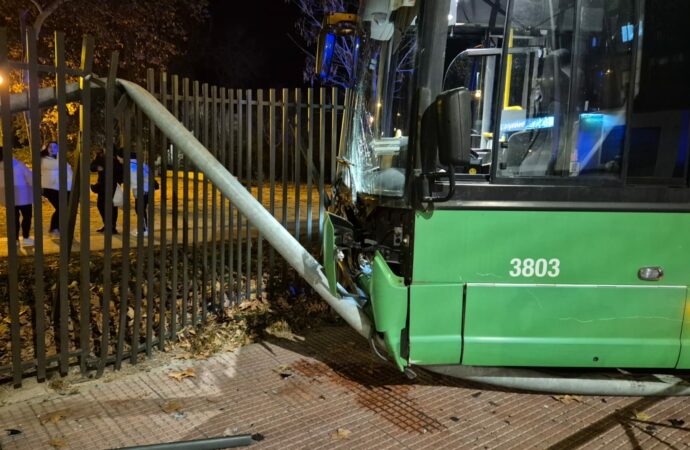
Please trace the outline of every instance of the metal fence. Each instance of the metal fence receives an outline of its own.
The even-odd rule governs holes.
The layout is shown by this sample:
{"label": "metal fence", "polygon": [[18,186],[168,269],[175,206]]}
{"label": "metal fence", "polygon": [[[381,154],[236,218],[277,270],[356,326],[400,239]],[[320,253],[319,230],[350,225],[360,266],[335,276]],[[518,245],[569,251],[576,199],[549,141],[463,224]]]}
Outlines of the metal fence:
{"label": "metal fence", "polygon": [[[6,254],[0,256],[0,379],[11,379],[17,387],[28,374],[43,380],[51,370],[65,375],[71,365],[79,364],[83,373],[102,374],[108,364],[118,368],[126,358],[135,364],[142,352],[150,355],[155,347],[161,350],[186,327],[195,326],[233,304],[254,297],[270,295],[271,290],[283,287],[291,272],[256,231],[190,160],[184,157],[116,87],[118,55],[112,55],[108,77],[99,80],[92,72],[94,41],[84,38],[80,69],[68,69],[64,54],[64,36],[56,32],[54,39],[54,66],[38,65],[32,30],[27,30],[28,54],[26,62],[8,61],[6,33],[0,29],[0,75],[25,70],[30,78],[24,93],[10,94],[10,82],[0,83],[0,111],[4,162],[13,160],[13,119],[25,113],[30,143],[34,247],[17,244],[15,180],[18,164],[4,164]],[[344,108],[337,101],[343,94],[335,89],[229,90],[149,70],[147,87],[255,196],[287,228],[305,244],[316,242],[323,227],[325,196],[335,171],[339,126]],[[45,232],[42,192],[41,119],[46,107],[57,108],[59,240]],[[67,102],[79,103],[78,128],[69,120]],[[67,175],[68,160],[74,164],[74,176],[69,193]],[[52,79],[53,88],[39,89],[41,80]],[[72,149],[67,136],[71,129],[78,138]],[[93,229],[105,223],[102,234]],[[79,85],[67,83],[72,77]],[[121,207],[113,206],[121,198]]]}

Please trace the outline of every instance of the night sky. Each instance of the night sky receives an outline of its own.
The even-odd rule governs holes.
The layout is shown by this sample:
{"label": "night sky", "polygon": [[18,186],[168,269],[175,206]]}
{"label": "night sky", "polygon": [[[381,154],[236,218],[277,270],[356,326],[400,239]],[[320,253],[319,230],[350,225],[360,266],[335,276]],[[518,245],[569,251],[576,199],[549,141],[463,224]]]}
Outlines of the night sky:
{"label": "night sky", "polygon": [[296,7],[281,0],[252,0],[248,1],[210,0],[211,17],[205,28],[198,31],[192,39],[192,51],[174,61],[171,67],[171,73],[175,73],[215,85],[236,88],[269,88],[296,87],[305,85],[302,75],[304,64],[304,54],[288,35],[300,42],[294,25],[299,13]]}

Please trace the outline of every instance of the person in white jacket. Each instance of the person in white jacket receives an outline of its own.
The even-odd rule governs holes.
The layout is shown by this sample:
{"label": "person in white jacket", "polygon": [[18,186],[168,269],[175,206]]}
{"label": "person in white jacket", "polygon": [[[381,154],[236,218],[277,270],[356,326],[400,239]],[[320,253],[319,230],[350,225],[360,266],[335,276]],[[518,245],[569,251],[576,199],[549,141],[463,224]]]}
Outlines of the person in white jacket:
{"label": "person in white jacket", "polygon": [[[58,157],[58,144],[52,140],[48,145],[41,153],[41,174],[42,194],[50,202],[54,209],[54,213],[51,217],[49,232],[55,236],[59,236],[59,191],[60,187],[59,183],[60,177]],[[68,162],[66,166],[67,178],[67,189],[68,193],[71,191],[73,174],[71,167]]]}
{"label": "person in white jacket", "polygon": [[[31,246],[35,243],[30,237],[30,233],[33,208],[32,173],[24,163],[12,158],[14,185],[14,200],[16,239],[19,242],[20,224],[20,215],[21,217],[21,231],[23,239],[23,245],[27,246]],[[3,206],[7,205],[4,175],[4,162],[2,159],[2,147],[0,147],[0,202]]]}

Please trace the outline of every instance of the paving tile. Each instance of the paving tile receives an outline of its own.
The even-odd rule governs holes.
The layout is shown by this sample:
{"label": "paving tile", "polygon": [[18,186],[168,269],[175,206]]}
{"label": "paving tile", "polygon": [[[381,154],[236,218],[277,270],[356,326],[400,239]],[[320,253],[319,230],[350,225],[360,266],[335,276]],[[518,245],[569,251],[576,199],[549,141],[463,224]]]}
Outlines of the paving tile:
{"label": "paving tile", "polygon": [[[418,378],[410,382],[398,370],[372,356],[367,343],[346,327],[329,327],[309,332],[301,342],[273,339],[201,361],[177,361],[168,366],[126,376],[108,383],[92,383],[70,396],[47,395],[0,407],[0,429],[20,429],[19,436],[0,436],[0,449],[49,449],[52,438],[72,449],[102,449],[243,433],[261,433],[266,438],[251,447],[259,449],[532,449],[571,449],[690,448],[690,401],[680,398],[633,398],[587,397],[565,404],[552,396],[503,391],[419,371]],[[179,382],[170,377],[169,372],[193,366],[196,376]],[[674,427],[669,419],[684,420],[686,424]],[[337,429],[347,430],[338,436]]]}

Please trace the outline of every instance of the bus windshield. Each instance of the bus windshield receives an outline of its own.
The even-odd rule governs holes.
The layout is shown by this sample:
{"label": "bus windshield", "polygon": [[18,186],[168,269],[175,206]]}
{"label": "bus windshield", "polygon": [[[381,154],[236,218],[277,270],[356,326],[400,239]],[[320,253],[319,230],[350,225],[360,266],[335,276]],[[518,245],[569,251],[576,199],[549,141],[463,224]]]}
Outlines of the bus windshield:
{"label": "bus windshield", "polygon": [[405,170],[408,154],[408,143],[412,96],[412,79],[416,48],[416,28],[413,24],[414,19],[413,8],[402,8],[394,12],[395,30],[392,37],[386,41],[371,39],[365,30],[360,42],[359,63],[355,84],[351,91],[350,107],[345,122],[350,129],[345,134],[346,141],[341,149],[339,165],[340,180],[348,186],[355,196],[359,194],[392,197],[403,197],[405,182]]}

